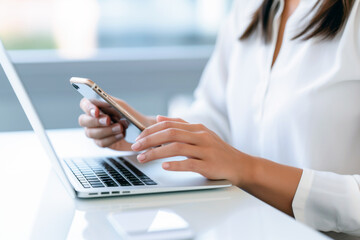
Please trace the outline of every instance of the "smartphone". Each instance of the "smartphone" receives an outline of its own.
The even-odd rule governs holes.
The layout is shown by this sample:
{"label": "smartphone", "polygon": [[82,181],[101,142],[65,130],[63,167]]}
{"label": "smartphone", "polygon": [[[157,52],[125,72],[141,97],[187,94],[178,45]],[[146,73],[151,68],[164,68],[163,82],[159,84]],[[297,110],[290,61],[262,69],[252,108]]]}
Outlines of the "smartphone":
{"label": "smartphone", "polygon": [[108,219],[112,226],[118,233],[122,239],[131,240],[175,240],[194,239],[195,235],[188,222],[179,215],[170,209],[138,209],[134,210],[129,210],[116,213],[111,213],[108,215]]}
{"label": "smartphone", "polygon": [[[72,77],[70,80],[71,85],[84,97],[88,99],[92,103],[98,107],[101,112],[109,116],[112,122],[115,123],[121,122],[126,127],[130,130],[132,125],[136,127],[139,132],[135,134],[130,134],[133,135],[137,135],[141,132],[147,127],[143,124],[137,119],[116,102],[112,98],[109,94],[108,94],[101,88],[95,83],[91,80],[86,78]],[[131,137],[135,139],[136,136]]]}

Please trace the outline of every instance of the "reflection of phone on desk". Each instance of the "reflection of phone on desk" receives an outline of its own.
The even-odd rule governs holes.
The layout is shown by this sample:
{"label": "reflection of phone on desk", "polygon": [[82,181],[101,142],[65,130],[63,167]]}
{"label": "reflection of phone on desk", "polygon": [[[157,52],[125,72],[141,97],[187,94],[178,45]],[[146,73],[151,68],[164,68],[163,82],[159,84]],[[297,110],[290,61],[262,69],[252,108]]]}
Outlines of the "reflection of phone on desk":
{"label": "reflection of phone on desk", "polygon": [[[124,126],[124,124],[129,127],[127,131],[128,136],[128,130],[133,131],[130,135],[131,141],[142,131],[146,128],[144,125],[121,106],[113,100],[111,96],[109,95],[95,83],[89,79],[84,78],[72,77],[70,80],[70,82],[75,89],[83,96],[91,102],[98,107],[101,112],[108,115],[111,119],[113,123],[121,122]],[[132,125],[138,129],[137,133],[134,133],[134,130],[132,130]]]}

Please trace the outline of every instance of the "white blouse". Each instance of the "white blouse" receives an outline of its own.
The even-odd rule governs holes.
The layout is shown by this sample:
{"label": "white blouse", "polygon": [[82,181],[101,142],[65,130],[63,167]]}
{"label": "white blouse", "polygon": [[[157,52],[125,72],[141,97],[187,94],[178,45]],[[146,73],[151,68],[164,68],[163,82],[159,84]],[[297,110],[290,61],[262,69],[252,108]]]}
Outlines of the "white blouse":
{"label": "white blouse", "polygon": [[225,140],[241,151],[280,163],[305,169],[293,201],[293,209],[296,219],[305,223],[318,230],[342,232],[360,236],[360,76],[360,0],[356,0],[345,28],[335,39],[324,41],[318,39],[302,40],[291,40],[309,22],[314,13],[308,14],[318,0],[301,0],[300,4],[288,21],[286,27],[282,47],[274,66],[271,68],[284,0],[274,0],[279,4],[279,9],[275,16],[272,41],[268,44],[264,43],[258,32],[245,41],[238,40],[251,20],[251,16],[263,0],[237,0],[231,13],[221,30],[215,50],[205,70],[195,94],[195,101],[184,119],[190,122],[201,122],[221,136]]}

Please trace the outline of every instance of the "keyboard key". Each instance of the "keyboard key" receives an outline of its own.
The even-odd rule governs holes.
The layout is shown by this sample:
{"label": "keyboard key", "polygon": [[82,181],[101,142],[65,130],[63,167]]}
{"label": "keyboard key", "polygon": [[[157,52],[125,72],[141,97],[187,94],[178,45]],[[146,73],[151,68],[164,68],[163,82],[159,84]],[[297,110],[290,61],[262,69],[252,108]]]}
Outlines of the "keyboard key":
{"label": "keyboard key", "polygon": [[81,173],[86,177],[95,176],[95,174],[91,173]]}
{"label": "keyboard key", "polygon": [[119,185],[114,182],[110,182],[112,183],[106,183],[104,184],[108,187],[116,187]]}
{"label": "keyboard key", "polygon": [[126,181],[127,182],[123,181],[125,182],[118,181],[118,182],[120,185],[121,186],[131,186],[131,184],[130,183]]}
{"label": "keyboard key", "polygon": [[132,184],[136,186],[143,185],[145,184],[141,182],[140,181],[138,182],[133,182],[132,180]]}
{"label": "keyboard key", "polygon": [[94,186],[99,185],[103,186],[104,185],[100,182],[89,182],[90,185],[94,187]]}
{"label": "keyboard key", "polygon": [[95,176],[93,177],[86,177],[86,180],[89,181],[99,181],[99,179]]}

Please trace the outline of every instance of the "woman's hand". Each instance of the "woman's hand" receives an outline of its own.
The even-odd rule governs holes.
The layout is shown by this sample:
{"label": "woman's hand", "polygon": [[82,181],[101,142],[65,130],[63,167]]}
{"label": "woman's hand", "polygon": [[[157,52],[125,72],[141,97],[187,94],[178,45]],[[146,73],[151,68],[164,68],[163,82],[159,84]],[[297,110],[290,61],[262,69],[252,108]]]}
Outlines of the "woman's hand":
{"label": "woman's hand", "polygon": [[[86,113],[79,116],[79,125],[85,128],[85,133],[88,137],[93,139],[98,146],[103,147],[108,147],[115,150],[124,151],[131,151],[131,144],[125,141],[124,138],[126,131],[127,126],[126,123],[112,123],[110,117],[100,111],[98,107],[93,104],[85,98],[83,98],[80,103],[80,107]],[[143,122],[147,126],[156,123],[155,119],[145,116],[136,111],[123,101],[115,98],[112,99],[115,101],[136,118]]]}
{"label": "woman's hand", "polygon": [[[225,142],[213,132],[200,124],[190,124],[180,119],[169,118],[158,116],[157,123],[149,127],[142,132],[137,139],[136,143],[131,146],[134,151],[140,151],[148,149],[147,151],[138,155],[138,160],[143,163],[162,158],[177,156],[186,156],[187,160],[167,162],[163,163],[163,168],[170,171],[190,171],[199,173],[209,179],[227,179],[236,185],[240,185],[242,180],[242,169],[246,168],[246,163],[250,161],[252,157],[237,150]],[[155,148],[153,147],[161,145]]]}

